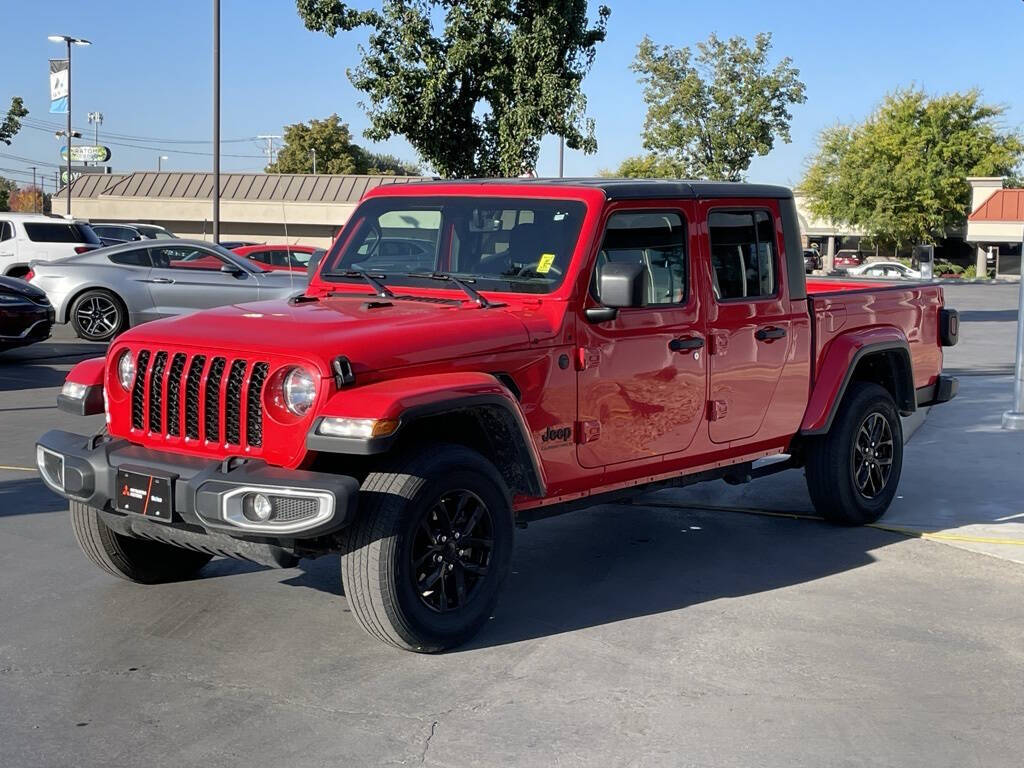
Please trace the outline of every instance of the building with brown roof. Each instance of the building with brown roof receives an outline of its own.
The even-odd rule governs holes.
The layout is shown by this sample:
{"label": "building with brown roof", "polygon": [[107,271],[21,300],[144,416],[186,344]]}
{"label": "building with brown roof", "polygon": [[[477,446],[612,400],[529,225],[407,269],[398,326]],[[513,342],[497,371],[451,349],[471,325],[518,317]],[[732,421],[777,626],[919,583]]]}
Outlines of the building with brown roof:
{"label": "building with brown roof", "polygon": [[[358,175],[225,173],[221,175],[220,239],[327,246],[346,221],[360,199],[370,189],[387,184],[402,184],[423,179],[415,177]],[[94,221],[151,223],[163,226],[183,237],[212,239],[212,210],[213,176],[207,172],[137,172],[126,174],[84,174],[71,184],[73,216]],[[66,188],[54,197],[63,199]],[[63,205],[54,204],[54,210],[63,210]]]}
{"label": "building with brown roof", "polygon": [[1021,276],[1021,244],[1024,237],[1024,189],[1003,189],[1003,177],[968,177],[972,192],[971,212],[967,219],[965,240],[976,248],[978,275],[982,274],[981,267],[986,261],[989,267],[994,265],[997,276]]}

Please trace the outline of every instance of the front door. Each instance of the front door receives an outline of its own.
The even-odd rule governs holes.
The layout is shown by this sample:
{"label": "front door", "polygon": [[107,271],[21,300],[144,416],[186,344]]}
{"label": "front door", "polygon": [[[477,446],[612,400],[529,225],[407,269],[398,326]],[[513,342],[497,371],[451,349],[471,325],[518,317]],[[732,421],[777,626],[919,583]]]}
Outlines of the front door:
{"label": "front door", "polygon": [[775,200],[753,203],[742,200],[742,206],[719,207],[721,203],[701,205],[702,215],[708,224],[713,300],[708,312],[710,376],[708,414],[710,439],[717,444],[748,438],[757,433],[772,402],[792,342],[790,304],[783,295],[784,280],[780,279],[782,230]]}
{"label": "front door", "polygon": [[254,274],[236,268],[235,272],[222,272],[224,265],[235,266],[214,251],[191,245],[167,245],[150,247],[153,266],[149,279],[149,288],[153,303],[153,314],[158,317],[174,316],[212,307],[259,300],[259,283]]}
{"label": "front door", "polygon": [[607,218],[603,241],[597,257],[591,291],[594,303],[600,304],[596,279],[603,265],[612,262],[640,263],[644,268],[644,306],[619,310],[616,319],[594,324],[581,317],[577,352],[578,392],[577,452],[580,463],[586,467],[598,467],[659,456],[687,449],[703,422],[706,387],[704,336],[699,297],[691,278],[691,249],[697,238],[691,236],[692,203],[616,206]]}

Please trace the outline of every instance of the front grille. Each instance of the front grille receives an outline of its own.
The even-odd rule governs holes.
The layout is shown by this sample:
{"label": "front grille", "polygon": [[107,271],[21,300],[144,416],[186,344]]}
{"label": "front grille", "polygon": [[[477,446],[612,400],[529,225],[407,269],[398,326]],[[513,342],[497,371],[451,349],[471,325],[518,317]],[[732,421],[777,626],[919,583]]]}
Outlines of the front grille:
{"label": "front grille", "polygon": [[290,522],[315,517],[319,511],[320,501],[314,498],[271,495],[270,500],[272,507],[272,513],[270,519],[275,522]]}
{"label": "front grille", "polygon": [[201,436],[208,442],[243,447],[261,447],[263,440],[263,391],[269,372],[269,364],[219,356],[194,355],[164,350],[140,350],[135,358],[137,371],[131,394],[131,424],[136,431],[146,429],[153,434],[199,440]]}

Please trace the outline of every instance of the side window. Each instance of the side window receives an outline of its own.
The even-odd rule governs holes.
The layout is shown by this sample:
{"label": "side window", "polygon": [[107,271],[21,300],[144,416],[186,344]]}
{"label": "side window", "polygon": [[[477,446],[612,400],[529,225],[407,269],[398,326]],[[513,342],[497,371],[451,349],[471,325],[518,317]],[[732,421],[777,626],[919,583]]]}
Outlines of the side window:
{"label": "side window", "polygon": [[4,221],[0,221],[0,241],[3,241],[13,239],[14,235],[13,228],[10,222]]}
{"label": "side window", "polygon": [[716,298],[722,301],[739,299],[768,297],[776,293],[776,265],[775,228],[773,219],[766,210],[752,211],[714,211],[708,217],[711,252],[713,284]]}
{"label": "side window", "polygon": [[605,264],[618,262],[644,265],[644,305],[678,304],[686,300],[688,288],[688,275],[685,248],[685,225],[681,216],[673,212],[623,212],[613,214],[608,223],[594,273],[594,296],[600,301],[598,282],[600,272]]}
{"label": "side window", "polygon": [[148,267],[152,266],[148,250],[144,248],[137,248],[132,250],[122,251],[110,254],[107,258],[113,263],[127,266]]}
{"label": "side window", "polygon": [[167,247],[149,248],[154,268],[191,269],[209,271],[219,271],[226,262],[214,253],[193,247]]}

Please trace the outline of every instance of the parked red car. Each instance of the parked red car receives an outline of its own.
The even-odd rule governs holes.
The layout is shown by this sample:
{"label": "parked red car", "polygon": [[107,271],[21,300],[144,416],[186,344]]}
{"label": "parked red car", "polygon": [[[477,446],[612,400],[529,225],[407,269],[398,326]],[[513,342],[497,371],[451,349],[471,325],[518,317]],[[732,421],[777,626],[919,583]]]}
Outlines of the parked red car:
{"label": "parked red car", "polygon": [[317,249],[311,246],[297,245],[277,245],[265,244],[244,246],[232,249],[235,253],[257,263],[264,269],[275,271],[292,271],[305,272],[311,256]]}
{"label": "parked red car", "polygon": [[[72,525],[87,556],[102,569],[132,581],[150,583],[190,578],[214,553],[287,566],[298,558],[340,553],[344,592],[355,618],[372,636],[401,648],[430,653],[465,642],[489,619],[510,566],[515,524],[658,487],[722,478],[741,483],[782,469],[803,468],[816,510],[838,524],[864,524],[881,517],[898,489],[903,453],[901,415],[954,397],[958,381],[942,374],[943,347],[957,342],[958,320],[938,285],[806,279],[796,208],[789,189],[708,181],[496,181],[386,185],[370,192],[318,267],[303,297],[225,307],[132,328],[114,341],[105,357],[82,362],[71,371],[59,403],[77,414],[107,411],[107,431],[92,437],[51,430],[38,440],[37,462],[46,484],[71,500]],[[407,262],[379,245],[396,240],[428,243],[431,265],[410,250]]]}
{"label": "parked red car", "polygon": [[854,250],[840,250],[835,253],[834,258],[834,268],[841,269],[858,266],[862,264],[867,254]]}

